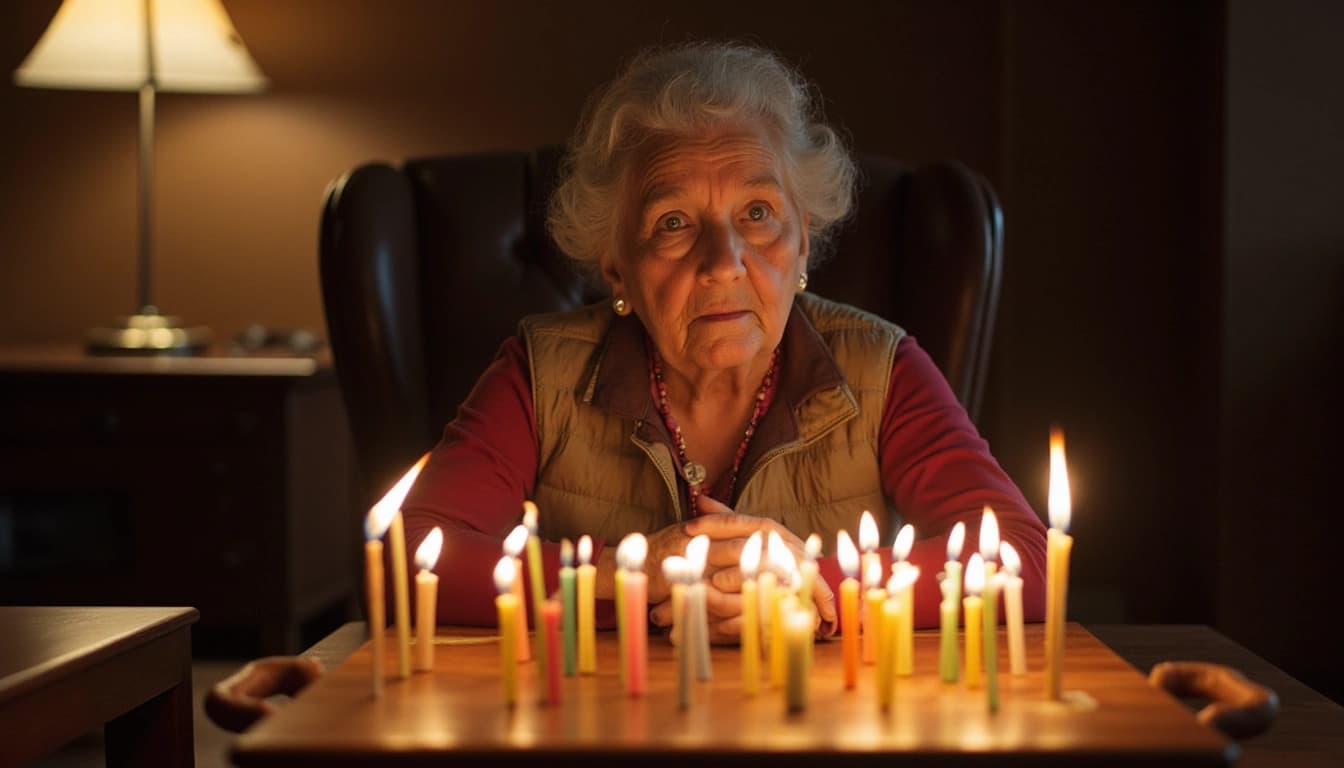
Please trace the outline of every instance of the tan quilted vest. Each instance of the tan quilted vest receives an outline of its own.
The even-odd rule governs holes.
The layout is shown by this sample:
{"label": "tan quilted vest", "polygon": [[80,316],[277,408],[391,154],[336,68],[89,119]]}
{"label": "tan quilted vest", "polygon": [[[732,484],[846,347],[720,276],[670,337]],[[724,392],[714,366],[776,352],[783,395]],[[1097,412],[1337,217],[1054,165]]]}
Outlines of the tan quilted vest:
{"label": "tan quilted vest", "polygon": [[[643,328],[634,317],[618,318],[603,304],[574,311],[528,317],[519,326],[529,355],[539,446],[538,480],[533,496],[540,509],[541,534],[551,540],[589,534],[612,542],[633,531],[650,532],[684,519],[687,502],[683,484],[678,484],[671,444],[650,392]],[[833,548],[836,530],[844,527],[854,534],[863,509],[874,512],[885,541],[897,519],[882,495],[878,458],[879,430],[895,348],[905,332],[898,327],[868,313],[807,294],[798,295],[784,334],[781,380],[772,406],[761,420],[741,468],[735,510],[777,520],[802,537],[818,532],[828,553]]]}

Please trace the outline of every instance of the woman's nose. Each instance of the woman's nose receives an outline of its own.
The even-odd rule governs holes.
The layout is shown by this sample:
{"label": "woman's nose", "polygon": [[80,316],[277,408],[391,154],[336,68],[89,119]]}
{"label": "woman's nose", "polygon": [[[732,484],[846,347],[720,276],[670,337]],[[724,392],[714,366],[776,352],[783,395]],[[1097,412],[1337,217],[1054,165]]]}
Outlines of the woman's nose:
{"label": "woman's nose", "polygon": [[705,239],[703,250],[701,270],[702,274],[713,280],[722,281],[736,280],[745,274],[744,260],[745,243],[734,227],[725,225],[714,225],[706,228],[704,235]]}

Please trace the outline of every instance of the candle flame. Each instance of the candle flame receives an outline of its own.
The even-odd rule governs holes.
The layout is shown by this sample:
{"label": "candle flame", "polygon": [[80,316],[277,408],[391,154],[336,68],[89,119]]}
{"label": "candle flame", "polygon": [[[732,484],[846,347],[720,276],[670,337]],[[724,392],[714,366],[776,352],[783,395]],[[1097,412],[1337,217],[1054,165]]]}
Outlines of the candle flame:
{"label": "candle flame", "polygon": [[591,562],[593,543],[590,535],[584,534],[579,540],[577,548],[580,565],[589,565]]}
{"label": "candle flame", "polygon": [[381,538],[399,510],[407,494],[427,461],[429,454],[425,453],[378,502],[374,504],[366,518],[365,529],[366,537],[370,540]]}
{"label": "candle flame", "polygon": [[685,557],[678,555],[673,555],[663,559],[661,566],[665,581],[672,583],[683,583],[690,581],[689,575],[692,571],[692,567]]}
{"label": "candle flame", "polygon": [[918,577],[921,570],[916,566],[912,565],[895,571],[888,581],[887,587],[889,594],[895,595],[909,586],[914,584]]}
{"label": "candle flame", "polygon": [[633,571],[642,571],[648,550],[647,540],[641,533],[632,533],[623,538],[617,549],[617,562],[622,569]]}
{"label": "candle flame", "polygon": [[[788,546],[784,545],[781,538],[777,547],[772,548],[771,554],[773,567],[782,583],[796,583],[798,574],[798,565],[796,557]],[[779,535],[772,532],[772,538]]]}
{"label": "candle flame", "polygon": [[539,510],[535,503],[529,500],[524,500],[523,505],[524,512],[522,524],[526,527],[530,535],[537,535],[538,526],[538,518]]}
{"label": "candle flame", "polygon": [[996,561],[1000,540],[999,528],[996,515],[989,506],[985,505],[979,534],[980,542],[980,553],[983,559],[988,562]]}
{"label": "candle flame", "polygon": [[965,573],[965,592],[971,596],[978,596],[984,588],[985,576],[985,567],[984,562],[979,553],[974,553],[969,560]]}
{"label": "candle flame", "polygon": [[710,541],[707,535],[702,534],[695,537],[686,545],[686,559],[690,567],[690,575],[693,581],[701,580],[705,568]]}
{"label": "candle flame", "polygon": [[859,543],[860,547],[863,552],[871,552],[877,548],[879,541],[879,532],[874,518],[870,512],[865,510],[861,516],[859,528]]}
{"label": "candle flame", "polygon": [[503,545],[503,553],[511,557],[520,557],[525,547],[528,536],[528,529],[522,524],[516,526],[504,540]]}
{"label": "candle flame", "polygon": [[430,571],[434,569],[441,552],[444,539],[442,529],[436,526],[428,534],[418,547],[415,553],[415,562],[418,568]]}
{"label": "candle flame", "polygon": [[1003,541],[1000,546],[1000,558],[1004,571],[1012,576],[1016,576],[1020,573],[1021,567],[1021,559],[1013,546],[1009,542]]}
{"label": "candle flame", "polygon": [[900,530],[892,546],[892,556],[894,561],[899,562],[903,562],[909,555],[913,546],[915,535],[915,530],[911,524],[904,524]]}
{"label": "candle flame", "polygon": [[822,546],[820,536],[815,533],[810,534],[805,543],[805,556],[808,561],[815,561],[820,554]]}
{"label": "candle flame", "polygon": [[509,592],[516,577],[516,568],[512,558],[506,555],[497,562],[493,572],[493,578],[497,591],[501,594],[505,594]]}
{"label": "candle flame", "polygon": [[561,567],[572,567],[574,560],[574,547],[571,541],[567,538],[562,538],[560,552]]}
{"label": "candle flame", "polygon": [[1067,534],[1071,521],[1071,497],[1065,452],[1063,431],[1057,427],[1052,427],[1050,435],[1050,471],[1048,501],[1048,513],[1051,527]]}
{"label": "candle flame", "polygon": [[859,565],[859,555],[854,543],[847,531],[841,529],[837,535],[837,554],[840,566],[846,577],[854,578],[858,575]]}
{"label": "candle flame", "polygon": [[864,586],[868,589],[875,589],[880,587],[882,576],[882,566],[879,560],[873,560],[868,563],[864,576]]}
{"label": "candle flame", "polygon": [[946,552],[948,561],[955,561],[959,560],[964,543],[966,528],[964,522],[959,521],[953,528],[948,540],[947,548]]}
{"label": "candle flame", "polygon": [[756,578],[760,565],[762,553],[762,538],[760,532],[756,531],[751,534],[746,543],[740,556],[740,570],[743,578],[749,580]]}

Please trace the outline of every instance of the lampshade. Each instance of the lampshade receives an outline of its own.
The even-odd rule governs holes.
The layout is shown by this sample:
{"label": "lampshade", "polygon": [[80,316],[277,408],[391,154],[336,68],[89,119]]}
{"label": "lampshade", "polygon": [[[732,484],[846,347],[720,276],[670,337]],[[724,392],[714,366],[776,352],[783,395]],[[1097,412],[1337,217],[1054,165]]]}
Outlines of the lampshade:
{"label": "lampshade", "polygon": [[[237,93],[255,92],[266,88],[267,81],[247,51],[218,0],[65,0],[42,37],[15,73],[15,82],[20,86],[98,90],[137,91],[149,81],[159,91]],[[146,28],[152,29],[152,46],[146,44]]]}

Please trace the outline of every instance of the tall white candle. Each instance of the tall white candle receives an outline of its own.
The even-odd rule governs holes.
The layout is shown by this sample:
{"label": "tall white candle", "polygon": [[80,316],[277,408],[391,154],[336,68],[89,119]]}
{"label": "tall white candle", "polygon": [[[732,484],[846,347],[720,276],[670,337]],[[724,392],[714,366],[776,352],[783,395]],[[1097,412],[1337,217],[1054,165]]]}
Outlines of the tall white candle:
{"label": "tall white candle", "polygon": [[1022,597],[1023,580],[1019,575],[1021,567],[1020,557],[1010,543],[1002,542],[1000,546],[1000,557],[1003,568],[1000,574],[1003,588],[1010,660],[1010,675],[1019,676],[1026,674]]}
{"label": "tall white candle", "polygon": [[710,680],[712,675],[707,619],[706,588],[703,579],[709,547],[709,537],[703,534],[693,538],[688,544],[686,550],[686,558],[688,570],[686,600],[689,619],[688,625],[692,630],[693,638],[684,638],[693,654],[696,677],[700,680]]}

